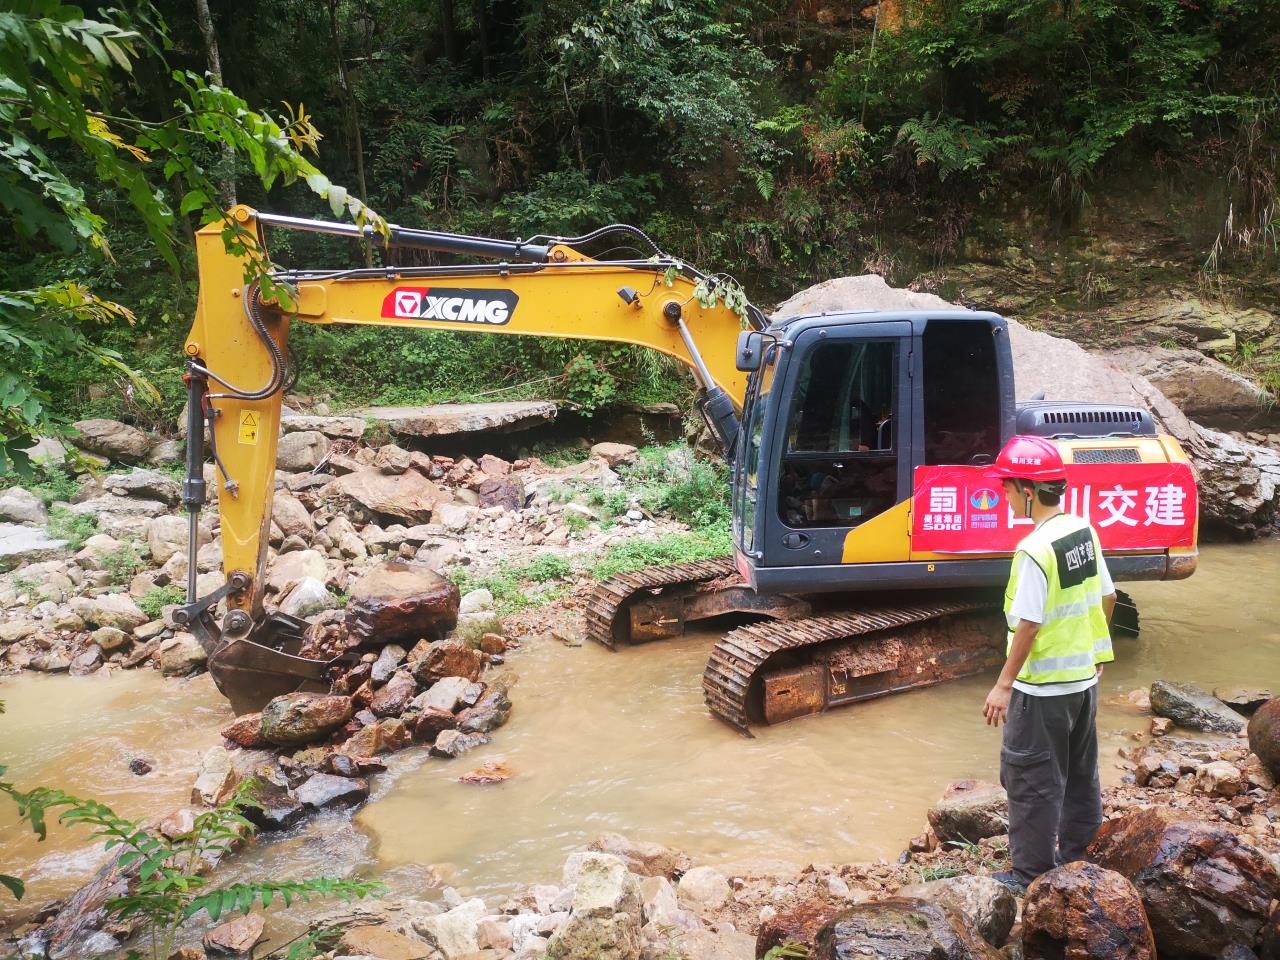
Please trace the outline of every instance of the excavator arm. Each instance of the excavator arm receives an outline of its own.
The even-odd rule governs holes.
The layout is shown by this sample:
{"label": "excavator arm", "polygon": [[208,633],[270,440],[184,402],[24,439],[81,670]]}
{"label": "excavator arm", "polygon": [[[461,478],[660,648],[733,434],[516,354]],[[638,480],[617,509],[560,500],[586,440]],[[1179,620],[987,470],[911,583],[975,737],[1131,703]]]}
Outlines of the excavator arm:
{"label": "excavator arm", "polygon": [[[480,264],[282,271],[271,276],[295,292],[290,311],[264,301],[259,283],[245,283],[248,258],[266,254],[264,226],[360,238],[360,227],[264,214],[240,205],[230,212],[245,249],[229,253],[221,225],[206,226],[196,236],[200,300],[185,347],[188,363],[188,474],[183,497],[190,519],[188,597],[174,618],[192,630],[209,653],[211,674],[238,713],[259,708],[271,697],[297,688],[325,688],[328,663],[297,656],[306,623],[283,614],[263,612],[264,571],[271,518],[283,395],[295,373],[289,362],[288,337],[291,323],[371,325],[619,342],[653,348],[689,366],[699,387],[699,406],[720,443],[733,445],[747,378],[733,362],[744,318],[712,296],[716,282],[663,253],[637,228],[616,225],[569,241],[556,238],[510,241],[390,227],[390,249],[414,248],[494,260]],[[196,597],[198,515],[207,498],[202,466],[208,453],[214,460],[226,584],[206,598]],[[574,247],[610,232],[624,232],[652,248],[652,255],[629,260],[595,260]],[[762,330],[763,315],[748,303],[744,322]],[[223,599],[227,610],[219,622],[214,611]]]}

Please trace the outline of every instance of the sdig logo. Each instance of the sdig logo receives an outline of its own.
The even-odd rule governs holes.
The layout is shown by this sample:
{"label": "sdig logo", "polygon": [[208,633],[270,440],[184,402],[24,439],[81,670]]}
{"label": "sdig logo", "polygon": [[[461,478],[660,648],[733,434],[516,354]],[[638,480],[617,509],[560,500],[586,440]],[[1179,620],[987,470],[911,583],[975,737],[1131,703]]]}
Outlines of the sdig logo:
{"label": "sdig logo", "polygon": [[397,287],[384,298],[381,317],[392,319],[413,319],[488,325],[504,325],[508,323],[518,302],[518,297],[514,292],[498,290],[427,287]]}

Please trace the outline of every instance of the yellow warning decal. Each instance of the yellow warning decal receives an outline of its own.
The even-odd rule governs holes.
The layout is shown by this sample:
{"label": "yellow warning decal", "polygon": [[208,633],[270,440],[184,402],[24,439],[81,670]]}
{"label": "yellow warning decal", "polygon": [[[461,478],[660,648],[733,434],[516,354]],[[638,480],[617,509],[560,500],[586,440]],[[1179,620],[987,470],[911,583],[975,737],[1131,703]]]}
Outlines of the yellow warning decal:
{"label": "yellow warning decal", "polygon": [[257,445],[259,432],[259,414],[250,410],[243,410],[240,414],[238,439],[240,444]]}

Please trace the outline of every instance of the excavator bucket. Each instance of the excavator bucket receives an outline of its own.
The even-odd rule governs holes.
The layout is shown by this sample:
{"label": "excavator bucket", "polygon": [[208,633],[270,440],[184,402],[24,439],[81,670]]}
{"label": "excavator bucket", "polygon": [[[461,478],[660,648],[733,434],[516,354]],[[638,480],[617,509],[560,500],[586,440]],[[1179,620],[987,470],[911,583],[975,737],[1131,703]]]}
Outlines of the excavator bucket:
{"label": "excavator bucket", "polygon": [[296,691],[327,692],[330,686],[329,671],[335,660],[317,660],[296,655],[302,644],[306,621],[278,612],[268,616],[249,636],[230,639],[214,638],[206,631],[194,631],[209,655],[209,670],[219,691],[228,699],[237,715],[260,710],[274,697]]}

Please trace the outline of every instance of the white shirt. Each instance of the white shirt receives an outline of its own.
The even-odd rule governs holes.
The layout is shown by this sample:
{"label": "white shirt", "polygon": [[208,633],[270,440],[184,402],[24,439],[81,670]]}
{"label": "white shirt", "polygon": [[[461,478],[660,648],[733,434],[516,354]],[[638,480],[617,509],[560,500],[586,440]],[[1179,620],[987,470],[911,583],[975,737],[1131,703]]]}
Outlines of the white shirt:
{"label": "white shirt", "polygon": [[[1018,564],[1018,585],[1010,610],[1012,617],[1042,624],[1047,598],[1047,577],[1037,564],[1028,554],[1019,552],[1015,559]],[[1038,696],[1056,696],[1079,692],[1097,684],[1096,672],[1093,677],[1079,681],[1037,685],[1015,680],[1012,687],[1029,695]],[[1103,555],[1097,556],[1101,595],[1106,596],[1114,591],[1114,586]]]}

